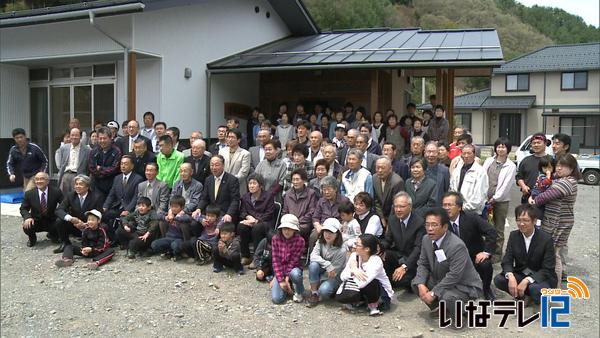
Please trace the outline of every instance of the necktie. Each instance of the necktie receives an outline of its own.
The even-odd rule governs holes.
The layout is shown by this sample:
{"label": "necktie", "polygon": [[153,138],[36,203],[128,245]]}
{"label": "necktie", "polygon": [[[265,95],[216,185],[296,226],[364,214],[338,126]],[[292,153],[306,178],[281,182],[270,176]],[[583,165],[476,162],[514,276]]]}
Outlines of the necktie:
{"label": "necktie", "polygon": [[133,147],[134,139],[131,139],[130,137],[129,144],[129,152],[132,152],[133,151]]}
{"label": "necktie", "polygon": [[385,181],[382,180],[381,183],[381,188],[383,194],[385,191]]}
{"label": "necktie", "polygon": [[454,223],[452,223],[452,226],[455,234],[460,237],[459,227],[458,224]]}
{"label": "necktie", "polygon": [[123,176],[123,186],[126,187],[127,185],[127,180],[128,182],[127,176]]}
{"label": "necktie", "polygon": [[45,214],[47,210],[47,204],[46,193],[42,191],[40,203],[41,205],[42,213]]}
{"label": "necktie", "polygon": [[216,201],[217,197],[220,185],[220,179],[219,177],[215,177],[215,187],[214,191],[215,193],[214,197]]}
{"label": "necktie", "polygon": [[147,197],[151,199],[152,197],[153,191],[152,184],[150,183],[148,183],[147,190]]}
{"label": "necktie", "polygon": [[406,229],[406,225],[402,220],[400,223],[402,230],[405,230]]}
{"label": "necktie", "polygon": [[84,197],[80,196],[79,198],[80,202],[80,207],[83,208],[85,198],[84,200]]}
{"label": "necktie", "polygon": [[433,244],[433,248],[434,252],[438,250],[439,250],[439,248],[436,242],[434,240]]}

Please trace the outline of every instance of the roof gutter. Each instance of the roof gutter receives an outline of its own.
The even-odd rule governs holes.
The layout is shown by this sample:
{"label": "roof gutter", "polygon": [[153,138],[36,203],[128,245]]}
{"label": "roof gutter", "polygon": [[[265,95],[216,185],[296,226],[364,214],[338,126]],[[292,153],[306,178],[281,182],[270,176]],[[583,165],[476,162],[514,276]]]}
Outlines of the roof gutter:
{"label": "roof gutter", "polygon": [[61,21],[87,18],[92,10],[95,15],[105,15],[120,14],[144,10],[145,6],[143,3],[130,3],[121,5],[103,7],[91,9],[85,9],[73,11],[58,13],[12,18],[8,18],[0,20],[0,27],[6,27],[30,25]]}
{"label": "roof gutter", "polygon": [[256,72],[278,71],[293,70],[313,70],[336,69],[370,69],[377,68],[381,69],[388,68],[442,68],[453,67],[458,68],[483,67],[493,67],[501,64],[505,61],[498,60],[496,61],[479,61],[467,62],[463,61],[425,62],[397,62],[375,63],[341,64],[323,64],[301,65],[295,65],[251,67],[223,68],[208,68],[212,74],[239,73]]}

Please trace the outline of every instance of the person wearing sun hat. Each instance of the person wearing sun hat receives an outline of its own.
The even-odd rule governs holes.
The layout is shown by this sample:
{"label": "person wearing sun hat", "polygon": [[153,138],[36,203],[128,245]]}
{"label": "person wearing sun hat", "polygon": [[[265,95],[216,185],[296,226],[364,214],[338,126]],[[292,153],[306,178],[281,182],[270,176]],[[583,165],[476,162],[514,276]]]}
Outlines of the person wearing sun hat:
{"label": "person wearing sun hat", "polygon": [[270,282],[272,299],[273,303],[280,304],[284,302],[289,295],[293,295],[294,302],[300,303],[304,301],[303,269],[301,257],[305,249],[305,242],[303,238],[299,233],[299,220],[295,215],[290,214],[283,215],[277,232],[272,239],[272,264],[275,278]]}
{"label": "person wearing sun hat", "polygon": [[343,243],[342,233],[339,230],[341,226],[340,221],[335,218],[328,218],[323,223],[318,241],[315,245],[310,256],[309,273],[309,278],[311,293],[307,300],[307,305],[310,307],[316,306],[321,299],[330,297],[338,288],[340,283],[339,275],[344,268],[346,263],[347,252]]}

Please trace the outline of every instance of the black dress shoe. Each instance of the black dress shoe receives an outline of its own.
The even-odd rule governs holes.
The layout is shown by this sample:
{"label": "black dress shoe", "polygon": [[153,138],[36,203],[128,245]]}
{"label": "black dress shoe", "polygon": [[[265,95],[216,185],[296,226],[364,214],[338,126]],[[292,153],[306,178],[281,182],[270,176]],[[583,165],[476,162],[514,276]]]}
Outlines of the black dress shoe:
{"label": "black dress shoe", "polygon": [[64,250],[65,246],[66,245],[62,244],[61,245],[53,250],[53,253],[62,253]]}
{"label": "black dress shoe", "polygon": [[31,247],[35,246],[35,245],[37,242],[37,237],[35,236],[30,236],[27,243],[27,247]]}
{"label": "black dress shoe", "polygon": [[497,299],[497,298],[494,291],[490,288],[486,290],[484,290],[484,297],[486,300],[493,301]]}

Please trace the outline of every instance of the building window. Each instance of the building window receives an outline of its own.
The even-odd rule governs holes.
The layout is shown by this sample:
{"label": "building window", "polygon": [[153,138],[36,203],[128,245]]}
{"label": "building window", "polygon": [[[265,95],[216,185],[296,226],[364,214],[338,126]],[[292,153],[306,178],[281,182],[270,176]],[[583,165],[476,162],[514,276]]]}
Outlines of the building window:
{"label": "building window", "polygon": [[455,112],[454,117],[454,126],[462,126],[468,130],[470,133],[471,131],[471,113],[461,113]]}
{"label": "building window", "polygon": [[579,148],[597,148],[600,144],[600,135],[597,131],[600,127],[600,116],[584,116],[570,117],[560,117],[560,132],[572,136],[572,144],[579,144]]}
{"label": "building window", "polygon": [[587,90],[587,84],[588,76],[587,72],[563,72],[561,79],[561,90]]}
{"label": "building window", "polygon": [[98,64],[93,66],[94,69],[93,74],[94,77],[114,77],[115,75],[115,66],[114,62],[109,64]]}
{"label": "building window", "polygon": [[32,81],[48,81],[48,77],[49,71],[48,73],[48,68],[43,68],[39,69],[30,69],[29,72],[29,80]]}
{"label": "building window", "polygon": [[507,92],[512,91],[529,91],[529,74],[507,74],[506,77],[506,88],[505,88]]}

